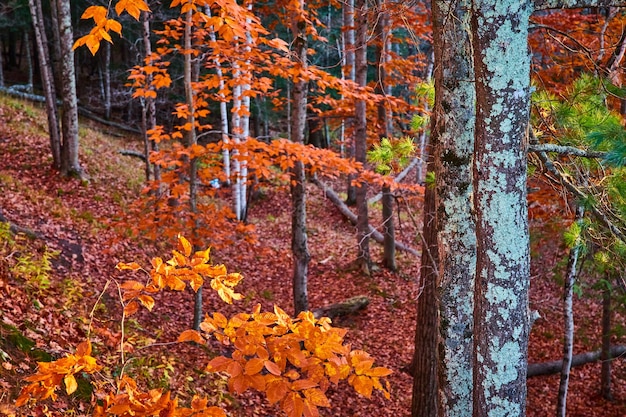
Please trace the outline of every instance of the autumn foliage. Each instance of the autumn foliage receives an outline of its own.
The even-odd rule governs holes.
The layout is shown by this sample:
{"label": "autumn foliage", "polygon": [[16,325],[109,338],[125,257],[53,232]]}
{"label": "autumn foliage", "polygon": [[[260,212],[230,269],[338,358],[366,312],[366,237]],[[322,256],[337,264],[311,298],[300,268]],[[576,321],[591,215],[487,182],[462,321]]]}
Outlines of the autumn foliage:
{"label": "autumn foliage", "polygon": [[[178,342],[193,342],[207,346],[213,338],[231,354],[215,357],[206,366],[206,371],[221,373],[228,377],[228,387],[231,392],[240,394],[251,388],[263,392],[271,404],[277,403],[289,417],[311,417],[319,415],[318,407],[331,407],[325,392],[344,379],[358,394],[370,398],[374,390],[380,391],[389,399],[389,387],[384,378],[392,373],[389,369],[374,366],[374,360],[367,352],[351,349],[350,345],[344,343],[345,329],[332,327],[329,318],[316,319],[311,312],[302,312],[295,320],[275,305],[273,312],[263,312],[258,304],[251,313],[239,313],[229,319],[218,312],[206,316],[200,327],[202,331],[185,330],[178,336]],[[209,403],[208,399],[196,396],[191,400],[190,407],[181,406],[168,390],[156,389],[145,391],[129,376],[123,373],[116,378],[114,383],[100,381],[103,367],[92,353],[91,341],[86,340],[77,347],[75,353],[52,362],[39,362],[38,372],[25,380],[31,383],[23,388],[15,405],[24,406],[30,402],[57,398],[57,390],[63,388],[68,395],[77,390],[76,374],[90,374],[95,398],[99,399],[94,409],[94,416],[189,416],[193,415],[214,416],[226,416],[225,411]],[[137,312],[142,306],[151,311],[155,304],[152,295],[164,289],[183,291],[188,285],[195,290],[207,280],[223,301],[230,303],[243,297],[233,289],[243,277],[237,273],[228,273],[224,265],[215,265],[211,262],[209,249],[193,252],[191,244],[184,237],[178,236],[179,250],[172,251],[172,257],[165,261],[158,257],[152,259],[152,268],[148,271],[136,263],[119,263],[117,269],[145,272],[148,278],[145,284],[134,279],[119,284],[124,306],[123,320]],[[120,349],[121,362],[124,362],[124,352],[129,350],[122,337]]]}

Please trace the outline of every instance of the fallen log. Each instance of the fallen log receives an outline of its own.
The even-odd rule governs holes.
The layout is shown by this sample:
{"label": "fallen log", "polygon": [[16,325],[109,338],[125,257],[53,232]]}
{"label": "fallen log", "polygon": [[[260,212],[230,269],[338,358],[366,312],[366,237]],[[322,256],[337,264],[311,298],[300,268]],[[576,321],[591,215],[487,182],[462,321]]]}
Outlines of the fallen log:
{"label": "fallen log", "polygon": [[4,216],[0,208],[0,222],[8,224],[10,232],[14,234],[20,234],[20,233],[25,235],[31,239],[39,239],[43,237],[40,234],[28,228],[22,227],[11,222]]}
{"label": "fallen log", "polygon": [[368,297],[364,296],[356,296],[342,302],[315,309],[312,311],[315,317],[315,318],[326,317],[333,319],[340,317],[344,317],[358,312],[364,309],[368,306],[370,301]]}
{"label": "fallen log", "polygon": [[[319,180],[312,178],[309,180],[324,191],[325,195],[354,226],[357,222],[357,215],[353,213],[349,207],[344,203],[334,191],[333,189],[323,184]],[[381,244],[383,244],[384,240],[383,234],[370,225],[369,226],[369,232],[372,239]],[[396,241],[395,243],[396,249],[407,252],[415,256],[419,256],[418,251],[401,243]]]}
{"label": "fallen log", "polygon": [[[554,361],[539,363],[533,363],[528,365],[527,374],[527,378],[561,373],[562,366],[562,360],[556,360]],[[588,363],[597,362],[600,358],[601,350],[595,350],[597,351],[587,352],[575,355],[572,358],[572,367],[580,366]],[[611,358],[616,358],[625,354],[626,354],[626,346],[618,345],[620,346],[611,346],[610,353]]]}
{"label": "fallen log", "polygon": [[120,154],[125,156],[129,156],[133,157],[138,158],[145,162],[146,160],[144,153],[137,151],[124,149],[119,151]]}

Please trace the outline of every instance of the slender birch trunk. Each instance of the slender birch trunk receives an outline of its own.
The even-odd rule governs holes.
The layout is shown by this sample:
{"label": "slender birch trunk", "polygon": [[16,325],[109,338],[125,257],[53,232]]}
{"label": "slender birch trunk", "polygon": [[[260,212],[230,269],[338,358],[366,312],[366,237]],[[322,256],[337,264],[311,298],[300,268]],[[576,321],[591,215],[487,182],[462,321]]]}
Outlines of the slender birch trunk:
{"label": "slender birch trunk", "polygon": [[[563,357],[559,388],[557,402],[557,416],[562,417],[566,417],[566,409],[568,390],[568,386],[573,355],[574,333],[573,294],[573,290],[577,273],[577,268],[578,260],[581,248],[581,244],[577,239],[569,253],[566,276],[564,283],[563,302],[564,326],[563,351]],[[584,210],[583,206],[579,205],[576,211],[576,222],[580,222],[584,214]]]}
{"label": "slender birch trunk", "polygon": [[[342,76],[352,81],[356,81],[355,50],[356,43],[355,16],[355,0],[347,0],[343,5],[342,9],[343,17],[343,31],[345,66]],[[346,153],[348,158],[353,158],[355,154],[355,120],[347,120],[344,124],[352,133],[347,142]],[[346,204],[351,206],[356,204],[356,189],[352,182],[355,177],[349,174],[347,181],[347,192]]]}
{"label": "slender birch trunk", "polygon": [[60,49],[61,54],[60,71],[61,90],[63,111],[62,116],[62,134],[63,138],[61,149],[61,171],[64,175],[73,176],[83,179],[85,175],[79,161],[79,152],[78,105],[76,91],[76,83],[73,44],[73,35],[70,5],[70,0],[52,0],[56,5],[58,14]]}
{"label": "slender birch trunk", "polygon": [[48,126],[48,132],[50,140],[50,144],[53,160],[53,167],[59,171],[61,168],[61,140],[56,102],[56,93],[50,55],[48,47],[48,42],[43,19],[41,0],[28,0],[29,7],[34,27],[35,37],[39,61],[40,73],[45,99],[45,103]]}

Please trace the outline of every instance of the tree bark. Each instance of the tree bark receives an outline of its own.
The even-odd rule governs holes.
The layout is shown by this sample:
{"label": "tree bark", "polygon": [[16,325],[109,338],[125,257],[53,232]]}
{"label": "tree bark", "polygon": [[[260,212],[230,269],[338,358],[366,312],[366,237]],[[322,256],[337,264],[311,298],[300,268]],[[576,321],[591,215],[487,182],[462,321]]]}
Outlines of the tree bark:
{"label": "tree bark", "polygon": [[[437,374],[439,360],[438,347],[438,312],[439,300],[437,292],[438,262],[439,257],[437,242],[435,188],[426,186],[423,207],[424,213],[422,231],[422,251],[419,282],[420,290],[417,301],[417,322],[414,343],[415,348],[411,366],[413,377],[411,417],[436,417],[440,416],[438,396],[439,384]],[[427,170],[434,173],[434,158],[433,153],[429,151],[430,159]],[[433,132],[430,141],[431,146],[436,146],[437,134]],[[435,114],[431,120],[434,124]]]}
{"label": "tree bark", "polygon": [[39,63],[40,73],[45,99],[45,103],[48,126],[48,132],[50,140],[50,146],[53,159],[53,169],[61,170],[61,141],[56,101],[56,92],[54,84],[54,79],[48,46],[47,36],[45,32],[41,0],[28,0],[29,7],[34,27]]}
{"label": "tree bark", "polygon": [[[292,279],[295,315],[308,310],[308,294],[307,290],[308,268],[310,257],[308,249],[306,225],[306,187],[305,168],[302,161],[295,161],[292,173],[291,195],[292,201],[292,222],[291,229],[292,237],[291,244],[294,264]],[[308,84],[304,79],[300,78],[293,83],[293,96],[291,108],[291,133],[293,142],[304,144],[306,123]],[[298,13],[292,17],[292,25],[293,37],[292,48],[295,60],[294,64],[304,73],[307,69],[306,21],[303,15],[304,11],[304,1],[300,0]]]}
{"label": "tree bark", "polygon": [[[352,81],[356,81],[355,52],[355,0],[348,0],[342,4],[343,22],[343,29],[342,33],[344,42],[344,68],[343,74],[344,78]],[[352,206],[356,204],[356,191],[355,187],[352,183],[355,177],[349,174],[347,181],[347,192],[346,204]],[[354,157],[354,134],[353,132],[348,141],[347,150],[347,157],[350,158]],[[349,131],[354,132],[354,120],[348,119],[345,124]]]}
{"label": "tree bark", "polygon": [[[573,289],[577,272],[577,266],[581,245],[578,239],[570,250],[564,287],[563,297],[564,331],[563,357],[557,404],[557,416],[566,417],[566,409],[569,379],[573,353],[574,333],[573,294]],[[576,222],[580,222],[585,210],[580,204],[577,208]]]}
{"label": "tree bark", "polygon": [[[357,224],[357,240],[358,250],[357,259],[364,273],[368,275],[371,273],[371,261],[369,247],[369,225],[367,195],[368,188],[367,183],[363,182],[355,189],[358,221]],[[356,72],[356,81],[359,86],[364,88],[367,83],[367,12],[367,2],[363,0],[356,1],[356,8],[359,12],[358,17],[356,40],[355,62]],[[355,103],[355,160],[364,164],[366,163],[367,144],[367,128],[366,103],[364,99],[357,99]]]}
{"label": "tree bark", "polygon": [[468,416],[472,414],[473,372],[473,343],[474,285],[476,270],[476,243],[475,228],[472,210],[473,194],[472,155],[474,151],[475,95],[472,51],[469,42],[469,1],[445,1],[435,1],[433,5],[434,27],[435,90],[434,121],[431,130],[438,140],[434,147],[436,190],[436,220],[439,261],[439,278],[437,291],[440,296],[438,332],[439,336],[438,354],[441,359],[438,365],[440,416]]}
{"label": "tree bark", "polygon": [[76,91],[76,82],[74,61],[73,38],[70,4],[70,0],[52,0],[56,5],[58,16],[60,43],[59,49],[61,53],[60,72],[61,92],[63,104],[62,123],[61,171],[64,175],[73,176],[84,179],[84,173],[79,162],[79,144],[78,111]]}
{"label": "tree bark", "polygon": [[474,202],[477,244],[474,322],[474,417],[502,415],[512,417],[525,415],[527,356],[529,329],[528,304],[529,272],[529,242],[526,197],[526,131],[529,119],[530,79],[530,58],[527,41],[528,21],[532,8],[529,1],[509,0],[475,0],[472,6],[472,44],[474,51],[474,68],[476,79],[476,111],[474,169]]}

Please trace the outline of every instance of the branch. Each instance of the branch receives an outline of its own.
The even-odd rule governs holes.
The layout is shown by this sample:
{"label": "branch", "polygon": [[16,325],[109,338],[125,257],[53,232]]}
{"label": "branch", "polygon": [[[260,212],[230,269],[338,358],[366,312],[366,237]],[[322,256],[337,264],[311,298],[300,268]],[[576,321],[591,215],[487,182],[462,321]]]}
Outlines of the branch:
{"label": "branch", "polygon": [[[406,177],[413,167],[414,167],[418,164],[419,160],[418,158],[414,158],[407,167],[394,178],[394,182],[398,183],[399,182],[405,177]],[[375,196],[373,197],[368,200],[368,204],[371,204],[378,201],[382,198],[382,192],[380,192]]]}
{"label": "branch", "polygon": [[[529,364],[527,370],[527,378],[546,375],[556,374],[562,371],[562,360],[549,361],[551,362],[535,363]],[[600,360],[601,350],[597,350],[595,351],[582,353],[573,356],[571,367],[575,367]],[[620,346],[612,346],[610,350],[610,358],[616,358],[625,354],[626,354],[626,346],[618,345]]]}
{"label": "branch", "polygon": [[578,148],[571,146],[566,146],[551,144],[531,144],[528,148],[528,152],[541,153],[541,152],[548,153],[546,152],[556,153],[564,155],[570,155],[587,158],[597,158],[604,159],[606,156],[606,152],[594,151],[590,151]]}
{"label": "branch", "polygon": [[533,0],[534,11],[553,9],[568,9],[579,8],[602,7],[626,7],[626,0]]}
{"label": "branch", "polygon": [[9,229],[13,234],[17,234],[21,233],[27,236],[32,239],[38,239],[43,237],[39,233],[31,229],[19,226],[9,221],[3,214],[0,208],[0,222],[7,223],[9,224]]}
{"label": "branch", "polygon": [[123,150],[125,149],[121,150],[118,152],[122,155],[135,157],[140,159],[145,162],[146,161],[146,157],[142,152],[131,150]]}
{"label": "branch", "polygon": [[[357,222],[357,217],[343,201],[339,197],[332,188],[326,186],[313,177],[309,180],[324,191],[326,197],[330,199],[344,216],[355,226]],[[384,238],[382,234],[370,225],[368,225],[369,229],[369,233],[375,241],[381,244],[384,242]],[[394,246],[399,250],[407,252],[415,256],[419,256],[418,251],[401,243],[396,241]]]}
{"label": "branch", "polygon": [[[549,158],[546,152],[538,152],[538,155],[544,164],[547,170],[557,177],[565,187],[568,190],[578,198],[583,201],[588,201],[588,195],[587,195],[577,187],[557,169]],[[610,232],[624,243],[626,243],[626,235],[616,226],[612,222],[605,213],[604,213],[594,205],[590,205],[589,209],[596,219],[606,227]]]}

